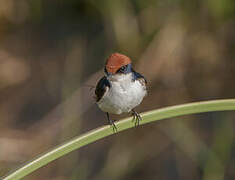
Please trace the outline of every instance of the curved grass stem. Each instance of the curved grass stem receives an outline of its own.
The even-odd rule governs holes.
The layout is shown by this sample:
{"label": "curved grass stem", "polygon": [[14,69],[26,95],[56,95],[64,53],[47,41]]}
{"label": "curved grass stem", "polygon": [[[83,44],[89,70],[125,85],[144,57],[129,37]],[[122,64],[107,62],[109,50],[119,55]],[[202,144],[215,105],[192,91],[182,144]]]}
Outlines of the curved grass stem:
{"label": "curved grass stem", "polygon": [[[113,129],[108,125],[92,130],[73,139],[57,147],[46,153],[39,156],[33,160],[29,162],[24,165],[3,178],[3,180],[16,180],[20,179],[36,170],[41,167],[44,166],[52,161],[61,157],[69,153],[70,152],[80,148],[86,145],[113,134]],[[222,111],[235,110],[235,99],[227,99],[225,100],[218,100],[199,102],[173,106],[168,107],[150,111],[141,114],[142,119],[139,124],[141,125],[155,121],[175,117],[185,115],[200,113],[205,112]],[[116,123],[115,124],[119,132],[136,126],[132,121],[132,117],[130,117],[122,120]]]}

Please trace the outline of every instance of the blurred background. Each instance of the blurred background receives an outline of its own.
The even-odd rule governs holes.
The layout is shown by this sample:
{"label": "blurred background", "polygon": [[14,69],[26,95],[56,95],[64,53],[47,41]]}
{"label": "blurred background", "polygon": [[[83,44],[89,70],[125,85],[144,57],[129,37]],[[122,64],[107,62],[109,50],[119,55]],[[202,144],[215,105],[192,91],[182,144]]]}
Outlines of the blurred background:
{"label": "blurred background", "polygon": [[[0,177],[41,153],[47,151],[55,146],[87,131],[108,123],[105,114],[99,110],[94,101],[94,87],[98,80],[103,74],[103,67],[106,59],[112,52],[119,52],[127,55],[132,59],[135,69],[143,74],[147,78],[149,93],[137,110],[141,112],[172,105],[197,101],[227,98],[234,98],[235,86],[234,80],[235,72],[235,0],[122,0],[116,1],[102,0],[98,1],[92,0],[56,0],[52,1],[42,0],[0,0],[0,165]],[[30,180],[88,180],[92,179],[101,180],[105,179],[120,180],[158,179],[167,180],[229,180],[235,179],[235,140],[234,136],[235,121],[235,112],[216,112],[187,116],[165,120],[135,128],[108,137],[69,154],[38,170],[23,179]],[[113,119],[119,119],[130,115],[112,116]]]}

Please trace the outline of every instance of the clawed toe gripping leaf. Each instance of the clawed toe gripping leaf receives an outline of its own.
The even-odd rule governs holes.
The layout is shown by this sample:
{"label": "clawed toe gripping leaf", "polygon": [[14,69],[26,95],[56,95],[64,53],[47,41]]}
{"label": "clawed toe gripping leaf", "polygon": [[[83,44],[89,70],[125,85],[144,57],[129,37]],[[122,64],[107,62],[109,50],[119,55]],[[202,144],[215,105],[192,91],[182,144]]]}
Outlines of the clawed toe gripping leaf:
{"label": "clawed toe gripping leaf", "polygon": [[133,120],[134,124],[135,122],[135,127],[139,126],[140,122],[142,119],[142,118],[139,113],[138,113],[134,110],[132,110]]}

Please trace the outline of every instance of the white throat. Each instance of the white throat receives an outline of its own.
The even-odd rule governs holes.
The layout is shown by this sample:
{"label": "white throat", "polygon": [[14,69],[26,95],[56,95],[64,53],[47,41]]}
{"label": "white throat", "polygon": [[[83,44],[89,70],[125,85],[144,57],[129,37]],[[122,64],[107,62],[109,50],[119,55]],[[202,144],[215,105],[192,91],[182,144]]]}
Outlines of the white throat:
{"label": "white throat", "polygon": [[132,73],[127,73],[129,74],[118,74],[112,75],[108,77],[108,80],[112,82],[113,81],[121,82],[126,81],[132,81]]}

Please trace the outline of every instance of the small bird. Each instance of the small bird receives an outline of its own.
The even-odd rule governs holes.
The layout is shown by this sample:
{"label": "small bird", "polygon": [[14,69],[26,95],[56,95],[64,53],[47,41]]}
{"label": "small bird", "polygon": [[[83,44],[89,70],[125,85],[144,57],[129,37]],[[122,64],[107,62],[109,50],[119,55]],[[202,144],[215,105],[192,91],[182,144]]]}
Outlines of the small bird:
{"label": "small bird", "polygon": [[98,82],[96,86],[95,92],[96,98],[96,102],[99,108],[106,113],[108,121],[113,127],[113,131],[117,131],[114,121],[110,119],[109,114],[118,114],[132,112],[133,118],[135,121],[135,126],[139,125],[139,121],[141,120],[141,116],[133,109],[140,104],[145,96],[147,95],[147,91],[146,87],[147,83],[146,79],[139,73],[135,72],[132,67],[131,60],[130,58],[122,54],[118,53],[114,53],[107,59],[104,70],[105,74]]}

